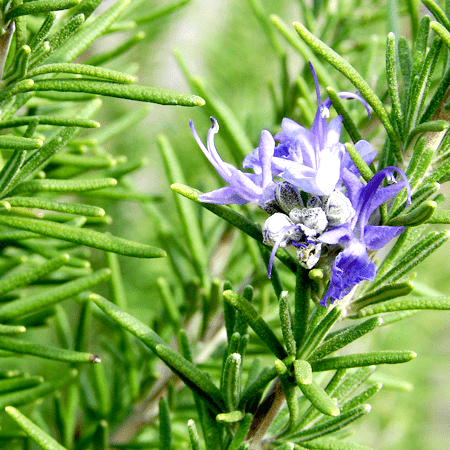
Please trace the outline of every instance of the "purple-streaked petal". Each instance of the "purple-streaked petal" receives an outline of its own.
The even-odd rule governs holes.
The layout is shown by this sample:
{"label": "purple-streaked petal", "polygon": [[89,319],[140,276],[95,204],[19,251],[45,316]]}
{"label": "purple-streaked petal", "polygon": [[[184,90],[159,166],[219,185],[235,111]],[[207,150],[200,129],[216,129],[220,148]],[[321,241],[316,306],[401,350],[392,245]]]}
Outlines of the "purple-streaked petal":
{"label": "purple-streaked petal", "polygon": [[360,196],[361,191],[364,187],[364,185],[356,174],[353,173],[346,168],[344,168],[341,173],[341,177],[347,189],[347,193],[346,194],[355,210],[356,210]]}
{"label": "purple-streaked petal", "polygon": [[368,250],[372,251],[381,249],[394,238],[401,234],[406,228],[402,226],[378,226],[366,225],[364,229],[364,236],[363,240]]}
{"label": "purple-streaked petal", "polygon": [[[359,95],[355,93],[351,92],[341,91],[343,92],[338,92],[337,95],[342,99],[355,99],[361,102],[365,108],[368,114],[369,118],[371,117],[371,112],[368,103]],[[324,102],[324,106],[330,107],[332,103],[331,99],[327,98]]]}
{"label": "purple-streaked petal", "polygon": [[328,300],[332,305],[334,301],[340,300],[351,291],[352,288],[364,280],[373,280],[376,275],[376,266],[370,259],[367,254],[365,247],[357,241],[353,240],[348,247],[337,256],[334,262],[331,273],[331,279],[329,288],[320,302],[321,305],[328,306]]}

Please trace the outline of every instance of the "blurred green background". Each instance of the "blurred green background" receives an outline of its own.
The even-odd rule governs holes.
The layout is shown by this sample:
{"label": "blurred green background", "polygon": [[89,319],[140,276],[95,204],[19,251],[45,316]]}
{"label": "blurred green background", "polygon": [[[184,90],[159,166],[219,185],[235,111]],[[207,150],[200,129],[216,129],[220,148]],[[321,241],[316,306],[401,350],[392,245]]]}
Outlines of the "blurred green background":
{"label": "blurred green background", "polygon": [[[115,67],[130,67],[139,63],[138,75],[140,84],[188,92],[189,88],[173,55],[175,49],[181,54],[192,74],[206,80],[229,105],[256,147],[261,129],[266,128],[273,132],[277,131],[268,85],[272,81],[276,86],[280,78],[280,68],[274,52],[248,2],[236,0],[194,0],[168,18],[148,24],[144,29],[147,35],[143,43],[117,61]],[[358,350],[379,349],[408,349],[418,352],[418,358],[408,364],[381,368],[380,373],[387,373],[414,384],[412,393],[384,390],[371,401],[373,409],[371,414],[352,426],[357,431],[353,440],[380,450],[438,450],[450,448],[450,350],[448,344],[450,337],[450,314],[445,312],[423,312],[400,323],[381,328],[357,343]],[[192,109],[154,105],[144,120],[114,141],[113,154],[127,155],[131,159],[146,157],[150,163],[130,180],[141,191],[164,196],[160,209],[176,223],[176,213],[172,196],[156,143],[157,134],[163,133],[168,137],[183,164],[187,184],[206,191],[219,186],[216,177],[192,137],[188,124],[189,119],[193,119],[200,136],[204,139],[210,124],[208,106]],[[407,18],[393,23],[386,13],[388,3],[376,1],[360,1],[358,9],[348,11],[346,26],[352,32],[342,37],[339,48],[358,70],[364,72],[368,46],[375,42],[376,51],[373,68],[382,69],[384,62],[384,43],[387,32],[397,25],[401,36],[410,37]],[[159,313],[155,279],[169,274],[169,262],[161,260],[141,260],[120,257],[132,313],[148,323]],[[114,219],[110,230],[118,236],[157,245],[155,227],[139,205],[133,203],[101,204]],[[417,282],[429,286],[444,295],[450,292],[449,243],[417,268]],[[265,10],[278,15],[289,24],[295,21],[302,21],[301,0],[261,0]],[[105,125],[129,109],[144,107],[130,102],[105,99],[107,113],[99,120]],[[280,37],[279,44],[289,52],[289,70],[293,77],[305,63]],[[380,95],[385,91],[384,79],[376,72],[368,71],[368,80]],[[351,89],[350,84],[330,67],[330,74],[336,81],[335,89]],[[229,160],[230,152],[221,144],[220,133],[215,142],[224,160]],[[345,7],[346,1],[328,2],[329,7]],[[406,2],[399,1],[398,6],[401,15],[406,11]],[[169,2],[149,2],[149,8],[158,7]],[[112,42],[100,41],[97,46],[112,46]],[[326,26],[318,17],[318,28],[323,30]],[[338,27],[330,32],[339,37]],[[312,97],[314,91],[308,78]]]}

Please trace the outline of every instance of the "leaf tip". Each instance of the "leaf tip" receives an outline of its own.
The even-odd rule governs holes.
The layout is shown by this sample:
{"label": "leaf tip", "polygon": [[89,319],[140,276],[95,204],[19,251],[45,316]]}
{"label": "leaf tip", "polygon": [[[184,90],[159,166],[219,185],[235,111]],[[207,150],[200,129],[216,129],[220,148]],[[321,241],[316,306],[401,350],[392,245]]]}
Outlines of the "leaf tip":
{"label": "leaf tip", "polygon": [[89,362],[92,363],[101,363],[101,359],[98,355],[92,354],[91,354],[89,358]]}

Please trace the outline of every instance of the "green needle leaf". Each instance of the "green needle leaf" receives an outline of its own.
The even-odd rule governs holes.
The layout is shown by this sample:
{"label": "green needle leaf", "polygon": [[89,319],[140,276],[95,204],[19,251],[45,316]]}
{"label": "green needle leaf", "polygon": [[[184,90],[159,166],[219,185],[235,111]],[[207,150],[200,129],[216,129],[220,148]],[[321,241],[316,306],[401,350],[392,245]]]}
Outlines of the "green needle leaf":
{"label": "green needle leaf", "polygon": [[26,330],[25,326],[19,325],[8,325],[0,324],[0,335],[11,335],[24,333]]}
{"label": "green needle leaf", "polygon": [[76,352],[70,350],[42,345],[5,337],[0,337],[0,349],[22,354],[34,355],[43,358],[74,363],[80,363],[84,362],[95,363],[100,363],[100,358],[96,355],[88,353]]}
{"label": "green needle leaf", "polygon": [[34,282],[63,266],[69,259],[69,254],[62,254],[50,260],[43,264],[34,267],[28,270],[21,271],[16,274],[2,277],[0,280],[0,296],[20,287]]}
{"label": "green needle leaf", "polygon": [[243,442],[250,428],[251,423],[253,418],[252,414],[247,413],[243,418],[237,431],[228,448],[228,450],[238,450]]}
{"label": "green needle leaf", "polygon": [[415,358],[417,356],[415,352],[409,351],[387,351],[379,351],[363,353],[327,358],[317,361],[310,362],[313,371],[324,371],[365,366],[384,364],[396,364],[408,362]]}
{"label": "green needle leaf", "polygon": [[233,423],[241,421],[244,417],[245,413],[241,411],[231,411],[233,412],[217,414],[216,418],[217,422],[222,423]]}
{"label": "green needle leaf", "polygon": [[86,179],[68,180],[50,179],[34,180],[26,181],[18,185],[15,189],[10,192],[10,195],[16,195],[25,192],[40,192],[44,191],[49,192],[82,192],[116,186],[117,184],[117,180],[110,178],[98,178],[94,179]]}
{"label": "green needle leaf", "polygon": [[159,428],[160,446],[160,450],[172,450],[172,427],[171,423],[169,405],[167,399],[164,397],[159,400],[159,419],[160,423]]}
{"label": "green needle leaf", "polygon": [[61,388],[70,383],[75,381],[78,376],[78,370],[73,369],[59,378],[45,382],[35,387],[2,395],[0,395],[0,408],[4,408],[9,405],[18,406],[30,403],[51,393]]}
{"label": "green needle leaf", "polygon": [[393,300],[381,303],[358,312],[356,315],[358,318],[377,314],[396,311],[419,310],[429,309],[434,310],[450,310],[450,298],[445,297],[433,298],[420,297],[420,298],[407,299],[401,300],[402,299]]}
{"label": "green needle leaf", "polygon": [[79,228],[59,223],[43,220],[37,220],[25,218],[0,216],[0,224],[15,228],[32,232],[62,240],[88,246],[99,249],[123,255],[144,258],[158,258],[166,256],[166,252],[158,248],[109,235],[85,228]]}
{"label": "green needle leaf", "polygon": [[31,70],[27,73],[26,77],[31,78],[35,76],[50,73],[68,73],[89,76],[89,77],[100,78],[121,83],[131,83],[136,80],[133,76],[113,70],[84,64],[55,63],[41,66]]}
{"label": "green needle leaf", "polygon": [[433,0],[421,0],[422,2],[432,13],[444,26],[446,29],[450,31],[450,22],[445,13]]}
{"label": "green needle leaf", "polygon": [[249,303],[246,299],[235,292],[227,289],[223,294],[224,299],[236,309],[244,318],[257,335],[261,338],[278,359],[285,359],[288,355],[286,351],[270,327],[259,314],[251,303]]}
{"label": "green needle leaf", "polygon": [[428,222],[435,212],[437,208],[438,204],[435,202],[430,200],[422,204],[416,208],[412,211],[398,216],[389,220],[385,225],[394,226],[417,226],[423,223]]}
{"label": "green needle leaf", "polygon": [[110,275],[110,269],[102,269],[90,275],[68,282],[56,287],[47,289],[41,292],[11,301],[0,306],[0,321],[5,321],[13,319],[29,313],[35,312],[54,304],[60,301],[89,289],[107,280]]}
{"label": "green needle leaf", "polygon": [[34,139],[17,136],[9,135],[0,135],[0,148],[6,149],[21,150],[34,150],[42,147],[43,143],[42,139]]}
{"label": "green needle leaf", "polygon": [[10,20],[20,16],[42,13],[60,10],[69,9],[79,4],[81,0],[36,0],[23,3],[13,8],[7,12],[4,18],[5,23],[9,22]]}
{"label": "green needle leaf", "polygon": [[326,415],[333,416],[337,416],[340,414],[340,410],[335,403],[327,393],[313,380],[310,384],[297,384],[304,395],[311,403],[316,409]]}
{"label": "green needle leaf", "polygon": [[312,384],[312,370],[310,365],[307,361],[303,360],[295,360],[293,364],[294,368],[294,375],[298,385],[303,384],[301,385]]}
{"label": "green needle leaf", "polygon": [[7,406],[5,410],[10,417],[20,426],[27,436],[29,436],[38,446],[44,450],[67,450],[62,446],[54,439],[17,410],[17,409],[11,406]]}
{"label": "green needle leaf", "polygon": [[350,156],[360,173],[367,182],[371,180],[374,175],[372,171],[361,156],[353,145],[349,143],[346,143],[345,146]]}
{"label": "green needle leaf", "polygon": [[48,91],[71,92],[76,92],[99,95],[114,97],[144,102],[148,102],[166,105],[193,106],[203,106],[206,102],[200,97],[195,95],[183,94],[168,90],[158,88],[128,84],[120,84],[102,81],[75,79],[63,80],[56,79],[35,81],[33,86],[28,90],[33,91]]}
{"label": "green needle leaf", "polygon": [[339,439],[328,437],[323,437],[300,443],[301,446],[309,450],[374,450],[370,448],[360,444],[349,442],[343,441]]}
{"label": "green needle leaf", "polygon": [[14,392],[34,387],[39,385],[45,380],[40,376],[21,376],[8,379],[0,380],[0,396],[7,393]]}
{"label": "green needle leaf", "polygon": [[36,120],[39,125],[71,126],[81,127],[88,128],[96,128],[100,127],[99,122],[93,120],[77,118],[65,117],[47,116],[40,115],[36,116],[25,116],[17,117],[6,120],[0,121],[0,128],[8,128],[17,127],[25,125],[28,125]]}

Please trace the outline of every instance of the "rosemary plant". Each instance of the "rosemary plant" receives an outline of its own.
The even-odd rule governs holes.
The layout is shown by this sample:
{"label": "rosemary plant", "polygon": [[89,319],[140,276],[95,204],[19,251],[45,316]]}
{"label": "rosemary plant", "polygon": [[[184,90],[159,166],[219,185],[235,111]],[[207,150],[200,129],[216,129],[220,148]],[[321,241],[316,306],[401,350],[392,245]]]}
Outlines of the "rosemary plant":
{"label": "rosemary plant", "polygon": [[[450,310],[450,298],[415,282],[413,269],[448,241],[449,233],[433,226],[450,224],[442,185],[450,180],[449,89],[450,1],[389,1],[381,7],[376,1],[242,2],[270,57],[271,79],[265,96],[273,105],[254,115],[244,127],[244,117],[233,112],[232,100],[224,100],[204,78],[199,78],[180,48],[175,58],[193,94],[185,94],[137,83],[126,53],[144,49],[167,24],[185,15],[190,1],[183,0],[148,9],[145,0],[120,0],[100,6],[101,0],[14,0],[1,2],[0,71],[0,441],[3,449],[367,449],[363,436],[352,437],[352,423],[371,412],[368,402],[383,387],[410,390],[410,383],[382,373],[379,367],[409,362],[417,356],[413,349],[364,349],[370,336],[379,336],[422,310]],[[148,160],[106,150],[105,143],[117,142],[149,113],[147,107],[120,114],[104,97],[195,108],[190,137],[184,133],[182,143],[145,129],[155,142],[174,196],[166,198],[134,188],[136,173]],[[112,218],[107,215],[119,201],[138,201],[145,227],[152,228],[151,243],[120,238],[121,228],[110,234]],[[127,258],[159,258],[141,281],[143,270],[130,274]],[[215,171],[189,170],[193,152],[203,153]],[[271,13],[270,7],[295,8],[297,20],[292,24]],[[139,291],[140,308],[130,303],[132,282],[149,288]],[[215,62],[224,73],[233,73],[225,59]],[[432,448],[424,441],[395,448]],[[98,51],[101,42],[112,42],[112,50]],[[177,128],[190,132],[188,122],[178,121]],[[96,118],[103,116],[108,123],[101,127]],[[150,309],[151,321],[139,312]],[[407,39],[400,24],[407,21]]]}

